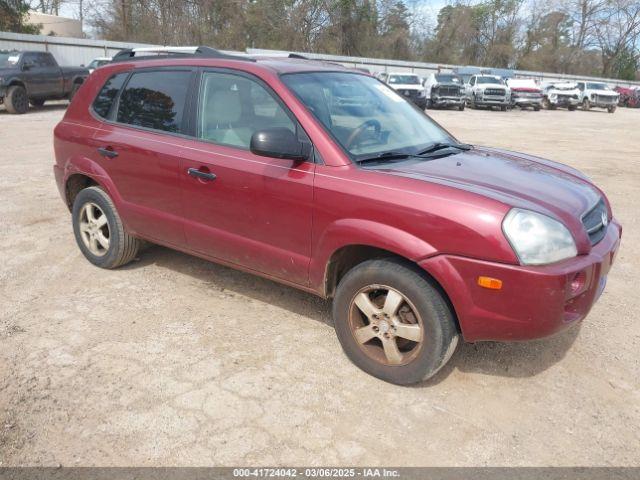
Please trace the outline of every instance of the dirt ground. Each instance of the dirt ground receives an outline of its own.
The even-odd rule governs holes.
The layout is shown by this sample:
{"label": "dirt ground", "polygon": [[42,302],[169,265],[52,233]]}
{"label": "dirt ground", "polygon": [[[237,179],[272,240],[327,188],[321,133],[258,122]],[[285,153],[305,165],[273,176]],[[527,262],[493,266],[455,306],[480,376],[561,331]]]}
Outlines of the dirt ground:
{"label": "dirt ground", "polygon": [[461,345],[446,368],[427,383],[405,388],[383,383],[361,372],[343,355],[331,325],[329,303],[290,288],[156,246],[142,253],[138,262],[114,271],[100,270],[88,263],[76,248],[68,212],[59,197],[52,175],[52,129],[64,114],[64,106],[54,105],[22,116],[10,116],[0,108],[0,465],[102,465],[392,465],[396,466],[457,465],[640,465],[640,456],[640,230],[638,210],[640,203],[640,110],[619,109],[616,113],[551,111],[534,112],[434,111],[428,112],[463,141],[536,153],[580,168],[608,193],[616,215],[624,227],[622,247],[605,292],[581,327],[544,341],[508,344],[486,343]]}

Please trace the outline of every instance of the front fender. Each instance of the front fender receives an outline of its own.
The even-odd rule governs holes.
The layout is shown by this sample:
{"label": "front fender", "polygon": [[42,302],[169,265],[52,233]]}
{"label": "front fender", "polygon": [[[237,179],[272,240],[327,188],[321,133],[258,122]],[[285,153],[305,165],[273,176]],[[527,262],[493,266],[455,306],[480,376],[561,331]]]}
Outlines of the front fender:
{"label": "front fender", "polygon": [[310,285],[320,293],[325,294],[325,281],[330,260],[335,252],[344,247],[358,245],[383,249],[413,261],[418,261],[436,254],[437,250],[427,242],[407,232],[385,224],[363,219],[339,219],[322,232],[315,245],[310,267]]}

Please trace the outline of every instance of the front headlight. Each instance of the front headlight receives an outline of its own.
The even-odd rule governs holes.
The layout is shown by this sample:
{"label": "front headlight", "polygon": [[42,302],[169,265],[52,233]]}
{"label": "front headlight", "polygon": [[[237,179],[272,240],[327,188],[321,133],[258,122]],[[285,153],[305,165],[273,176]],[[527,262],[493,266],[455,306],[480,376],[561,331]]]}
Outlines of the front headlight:
{"label": "front headlight", "polygon": [[504,233],[522,264],[527,265],[541,265],[555,262],[576,256],[577,251],[574,239],[568,229],[561,223],[547,216],[528,210],[514,208],[508,213],[503,221],[503,229]]}

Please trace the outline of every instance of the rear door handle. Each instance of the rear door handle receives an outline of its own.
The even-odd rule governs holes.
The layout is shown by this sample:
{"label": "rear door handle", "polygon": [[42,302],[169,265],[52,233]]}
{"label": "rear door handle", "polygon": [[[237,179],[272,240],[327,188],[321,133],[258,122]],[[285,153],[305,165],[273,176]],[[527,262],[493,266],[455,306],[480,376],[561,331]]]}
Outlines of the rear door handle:
{"label": "rear door handle", "polygon": [[195,168],[189,168],[187,171],[188,175],[197,178],[208,181],[212,181],[216,179],[216,175],[210,172],[207,172],[199,170]]}
{"label": "rear door handle", "polygon": [[101,155],[108,158],[114,158],[118,156],[118,153],[114,150],[109,148],[99,147],[97,150],[99,153]]}

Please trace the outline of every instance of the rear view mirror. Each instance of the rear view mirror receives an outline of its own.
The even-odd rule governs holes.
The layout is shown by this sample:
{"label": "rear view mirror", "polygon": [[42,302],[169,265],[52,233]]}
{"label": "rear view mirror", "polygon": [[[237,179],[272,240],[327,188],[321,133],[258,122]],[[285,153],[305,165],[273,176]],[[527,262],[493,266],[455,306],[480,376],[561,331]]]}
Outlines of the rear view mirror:
{"label": "rear view mirror", "polygon": [[295,160],[305,160],[309,157],[310,151],[310,144],[301,142],[291,130],[283,127],[276,127],[257,131],[252,135],[250,143],[250,149],[252,153],[262,156]]}

